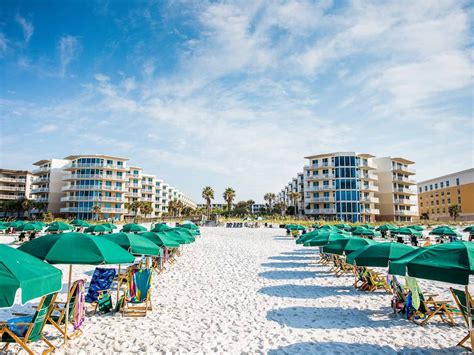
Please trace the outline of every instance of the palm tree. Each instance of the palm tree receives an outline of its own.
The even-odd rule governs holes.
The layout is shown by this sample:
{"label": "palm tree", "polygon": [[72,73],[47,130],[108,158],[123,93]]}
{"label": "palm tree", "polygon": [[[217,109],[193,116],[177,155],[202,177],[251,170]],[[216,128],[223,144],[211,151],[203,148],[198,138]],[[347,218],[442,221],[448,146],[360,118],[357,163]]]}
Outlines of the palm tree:
{"label": "palm tree", "polygon": [[283,201],[279,201],[275,206],[276,209],[280,211],[282,217],[283,216],[284,216],[286,212],[287,208],[287,204]]}
{"label": "palm tree", "polygon": [[102,207],[100,206],[102,205],[94,205],[91,209],[91,213],[92,213],[96,215],[96,219],[97,221],[99,220],[99,216],[101,212]]}
{"label": "palm tree", "polygon": [[264,200],[267,201],[269,206],[269,210],[270,214],[272,213],[273,209],[273,202],[275,201],[276,197],[277,196],[273,193],[266,193],[264,196]]}
{"label": "palm tree", "polygon": [[24,215],[24,212],[27,212],[29,218],[30,214],[30,211],[33,207],[34,203],[33,201],[26,198],[20,200],[20,204],[21,210],[23,213]]}
{"label": "palm tree", "polygon": [[125,203],[125,208],[132,212],[134,212],[134,223],[136,223],[137,215],[140,208],[142,204],[142,202],[138,201],[134,201],[130,203],[129,202]]}
{"label": "palm tree", "polygon": [[295,217],[297,213],[297,208],[296,203],[298,199],[299,201],[301,194],[297,192],[291,192],[289,195],[290,199],[292,202],[294,209],[294,213]]}
{"label": "palm tree", "polygon": [[181,200],[179,200],[176,202],[176,206],[175,209],[176,207],[177,216],[180,217],[181,217],[182,212],[186,206],[184,204]]}
{"label": "palm tree", "polygon": [[214,191],[211,186],[207,186],[203,188],[202,193],[202,198],[206,201],[207,207],[207,217],[209,220],[210,216],[211,206],[211,202],[214,198]]}
{"label": "palm tree", "polygon": [[249,200],[245,203],[247,203],[247,207],[249,215],[250,214],[252,214],[252,207],[255,203],[255,201],[253,200]]}
{"label": "palm tree", "polygon": [[231,187],[227,187],[229,188],[226,188],[223,194],[223,197],[227,204],[227,211],[230,212],[232,208],[233,199],[234,200],[236,195],[235,190],[234,191]]}
{"label": "palm tree", "polygon": [[450,216],[456,221],[457,217],[459,217],[459,216],[461,212],[461,208],[459,205],[455,204],[449,206],[448,211]]}
{"label": "palm tree", "polygon": [[141,202],[141,204],[139,207],[140,213],[144,215],[145,217],[153,212],[152,202]]}

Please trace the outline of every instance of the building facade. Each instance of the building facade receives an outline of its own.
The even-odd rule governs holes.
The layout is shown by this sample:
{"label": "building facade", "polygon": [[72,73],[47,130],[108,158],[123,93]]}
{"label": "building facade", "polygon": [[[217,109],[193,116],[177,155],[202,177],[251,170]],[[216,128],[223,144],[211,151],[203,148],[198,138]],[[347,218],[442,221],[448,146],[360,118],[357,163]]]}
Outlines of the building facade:
{"label": "building facade", "polygon": [[374,162],[377,168],[374,173],[378,176],[377,184],[379,191],[375,194],[380,201],[377,201],[380,212],[376,219],[382,221],[387,221],[410,222],[418,215],[416,198],[415,181],[412,177],[416,174],[415,170],[410,166],[415,162],[402,158],[380,157],[382,158],[375,158]]}
{"label": "building facade", "polygon": [[474,221],[474,168],[469,169],[435,178],[417,183],[418,195],[418,207],[420,215],[427,214],[431,220],[447,221],[453,219],[449,213],[449,207],[453,205],[458,205],[461,211],[457,220],[470,221]]}
{"label": "building facade", "polygon": [[[22,199],[31,199],[32,197],[31,189],[32,185],[33,177],[32,173],[30,171],[22,170],[0,169],[0,203],[6,203]],[[4,217],[10,214],[6,211],[0,212],[0,216]]]}

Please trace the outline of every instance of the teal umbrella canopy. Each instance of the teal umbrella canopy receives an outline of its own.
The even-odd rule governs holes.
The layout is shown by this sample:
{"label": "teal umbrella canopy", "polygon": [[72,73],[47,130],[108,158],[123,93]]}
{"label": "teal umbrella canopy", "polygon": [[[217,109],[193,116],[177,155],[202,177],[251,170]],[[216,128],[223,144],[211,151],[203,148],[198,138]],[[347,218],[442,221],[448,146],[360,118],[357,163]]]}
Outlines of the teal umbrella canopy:
{"label": "teal umbrella canopy", "polygon": [[10,222],[8,223],[8,227],[12,228],[16,228],[15,229],[21,226],[21,225],[26,224],[26,222],[21,220],[17,220],[17,221]]}
{"label": "teal umbrella canopy", "polygon": [[133,224],[128,224],[124,225],[121,231],[124,232],[143,232],[148,230],[143,226],[138,224],[135,224],[131,223]]}
{"label": "teal umbrella canopy", "polygon": [[392,224],[385,224],[380,226],[375,230],[380,231],[393,231],[399,228],[396,226]]}
{"label": "teal umbrella canopy", "polygon": [[111,231],[117,228],[117,226],[112,223],[108,222],[109,223],[103,223],[101,224],[109,228]]}
{"label": "teal umbrella canopy", "polygon": [[441,226],[434,229],[429,233],[430,235],[449,236],[456,236],[460,237],[461,236],[460,233],[459,233],[453,229],[447,226]]}
{"label": "teal umbrella canopy", "polygon": [[463,232],[465,232],[474,233],[474,226],[469,226],[465,228],[464,227]]}
{"label": "teal umbrella canopy", "polygon": [[332,232],[328,232],[330,233],[322,233],[319,235],[308,240],[304,241],[303,245],[306,247],[317,246],[322,246],[327,245],[327,244],[337,240],[346,239],[347,237],[341,234]]}
{"label": "teal umbrella canopy", "polygon": [[107,234],[100,237],[106,239],[115,243],[132,254],[137,255],[141,255],[154,256],[159,255],[160,248],[156,244],[139,234],[127,233],[121,232],[119,233]]}
{"label": "teal umbrella canopy", "polygon": [[326,253],[342,255],[345,254],[347,255],[361,248],[371,244],[375,244],[378,242],[369,239],[357,237],[347,237],[347,238],[334,241],[330,243],[323,247],[323,252]]}
{"label": "teal umbrella canopy", "polygon": [[369,224],[362,224],[359,226],[367,229],[375,229],[375,227]]}
{"label": "teal umbrella canopy", "polygon": [[134,257],[129,253],[116,244],[100,236],[93,236],[89,234],[74,232],[59,234],[51,234],[40,237],[30,241],[19,247],[20,250],[53,264],[89,264],[93,265],[106,264],[115,264],[130,263],[134,261]]}
{"label": "teal umbrella canopy", "polygon": [[144,232],[139,234],[141,236],[161,247],[172,248],[178,248],[180,247],[180,243],[174,239],[161,232]]}
{"label": "teal umbrella canopy", "polygon": [[453,242],[433,245],[428,247],[422,247],[390,263],[389,270],[389,274],[403,275],[407,274],[413,277],[439,281],[464,285],[469,285],[469,276],[474,274],[474,243],[468,242],[457,241]]}
{"label": "teal umbrella canopy", "polygon": [[370,229],[363,227],[358,227],[352,231],[352,234],[356,236],[380,236],[380,233],[374,230],[375,229]]}
{"label": "teal umbrella canopy", "polygon": [[54,232],[65,231],[69,231],[74,229],[74,227],[64,222],[58,221],[60,222],[55,222],[51,223],[47,229],[46,228],[46,232]]}
{"label": "teal umbrella canopy", "polygon": [[421,226],[417,225],[411,225],[413,226],[408,226],[408,228],[418,231],[420,231],[420,232],[424,230],[425,228]]}
{"label": "teal umbrella canopy", "polygon": [[60,270],[48,264],[29,254],[0,243],[0,308],[7,307],[11,307],[14,303],[17,290],[21,289],[22,304],[31,300],[60,290],[62,285],[62,274]]}
{"label": "teal umbrella canopy", "polygon": [[199,227],[195,224],[189,221],[185,222],[179,225],[179,227],[190,229],[197,230],[199,230]]}
{"label": "teal umbrella canopy", "polygon": [[90,225],[89,223],[83,220],[79,219],[74,219],[76,220],[73,220],[70,224],[76,227],[89,227]]}
{"label": "teal umbrella canopy", "polygon": [[164,232],[162,231],[172,230],[173,228],[169,226],[165,223],[159,223],[161,224],[156,224],[151,230],[151,232]]}
{"label": "teal umbrella canopy", "polygon": [[174,240],[180,243],[181,244],[189,244],[192,242],[188,237],[183,235],[177,231],[176,232],[173,228],[172,230],[168,230],[163,232],[157,232],[161,235],[162,234],[166,236],[170,239]]}
{"label": "teal umbrella canopy", "polygon": [[29,222],[19,226],[19,227],[15,229],[18,231],[24,232],[29,231],[31,232],[34,231],[41,231],[43,227],[42,226],[38,224],[33,222]]}
{"label": "teal umbrella canopy", "polygon": [[321,234],[320,230],[316,230],[318,229],[314,230],[305,234],[303,234],[296,239],[296,244],[302,244],[307,240],[311,239],[317,236],[320,232]]}
{"label": "teal umbrella canopy", "polygon": [[175,229],[182,233],[183,233],[189,236],[194,238],[194,237],[198,235],[197,231],[193,229],[183,228],[179,226],[175,228]]}
{"label": "teal umbrella canopy", "polygon": [[406,235],[420,237],[422,236],[422,233],[413,229],[411,229],[407,227],[403,227],[395,230],[391,231],[392,234],[401,235]]}
{"label": "teal umbrella canopy", "polygon": [[291,231],[297,230],[296,231],[304,230],[308,229],[305,226],[296,224],[297,225],[293,224],[290,224],[286,226],[286,230],[287,229]]}
{"label": "teal umbrella canopy", "polygon": [[111,232],[111,230],[108,226],[100,224],[96,225],[93,225],[88,227],[83,231],[86,233],[102,233]]}
{"label": "teal umbrella canopy", "polygon": [[341,223],[337,224],[336,223],[335,227],[340,229],[343,230],[350,230],[351,226],[347,224]]}
{"label": "teal umbrella canopy", "polygon": [[346,259],[346,263],[355,264],[359,266],[384,267],[387,267],[389,262],[390,261],[398,259],[406,255],[415,249],[414,247],[396,242],[382,242],[384,243],[371,244],[357,250],[349,254]]}

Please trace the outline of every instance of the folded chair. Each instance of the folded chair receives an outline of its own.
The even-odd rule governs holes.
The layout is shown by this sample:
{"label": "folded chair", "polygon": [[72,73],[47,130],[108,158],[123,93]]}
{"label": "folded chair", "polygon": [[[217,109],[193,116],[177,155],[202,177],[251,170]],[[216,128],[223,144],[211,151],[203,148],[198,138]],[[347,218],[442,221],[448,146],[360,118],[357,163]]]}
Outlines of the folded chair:
{"label": "folded chair", "polygon": [[113,282],[116,276],[116,270],[109,268],[101,268],[97,267],[94,272],[85,298],[85,302],[90,304],[94,307],[93,314],[95,314],[98,310],[101,312],[107,313],[112,310],[111,294],[111,290]]}
{"label": "folded chair", "polygon": [[434,300],[435,294],[423,294],[416,279],[407,276],[406,281],[409,291],[406,298],[406,304],[407,318],[422,326],[435,316],[439,316],[442,322],[448,323],[449,325],[454,326],[455,322],[453,315],[457,312],[456,308],[452,306],[448,300]]}
{"label": "folded chair", "polygon": [[51,312],[57,293],[53,293],[42,297],[37,307],[34,315],[22,315],[21,317],[12,319],[5,322],[0,322],[0,342],[7,344],[1,350],[1,352],[5,352],[11,343],[16,343],[22,347],[28,354],[32,355],[36,354],[29,348],[29,343],[33,343],[39,340],[43,340],[47,344],[48,348],[42,354],[47,354],[55,350],[54,345],[46,339],[42,332],[44,326],[48,317]]}
{"label": "folded chair", "polygon": [[146,316],[148,310],[152,310],[151,297],[151,282],[152,270],[148,268],[140,268],[136,267],[129,270],[127,281],[127,288],[124,295],[119,300],[117,303],[116,310],[121,312],[123,316],[130,316],[137,317]]}
{"label": "folded chair", "polygon": [[[463,317],[468,328],[468,334],[456,345],[463,347],[472,352],[474,348],[474,332],[472,329],[472,318],[474,315],[474,302],[468,290],[458,290],[453,288],[449,288],[459,309]],[[463,344],[470,341],[470,347]]]}
{"label": "folded chair", "polygon": [[[74,326],[74,330],[71,334],[68,330],[67,338],[70,339],[74,338],[82,334],[82,330],[80,328],[84,321],[85,315],[84,292],[85,280],[78,280],[74,281],[68,293],[67,298],[69,299],[68,322]],[[66,320],[66,311],[67,301],[63,302],[55,302],[53,306],[51,314],[48,316],[47,323],[52,325],[65,337],[65,330],[64,328]]]}

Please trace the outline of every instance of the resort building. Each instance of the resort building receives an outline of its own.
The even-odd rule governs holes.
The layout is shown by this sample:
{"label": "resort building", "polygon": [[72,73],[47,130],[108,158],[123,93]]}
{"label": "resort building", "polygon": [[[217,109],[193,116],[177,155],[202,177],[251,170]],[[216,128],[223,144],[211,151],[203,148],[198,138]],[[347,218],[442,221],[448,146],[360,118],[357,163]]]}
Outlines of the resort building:
{"label": "resort building", "polygon": [[44,204],[44,208],[31,211],[34,213],[48,212],[57,215],[60,213],[61,206],[65,200],[66,193],[62,188],[64,185],[63,177],[65,172],[64,169],[71,161],[64,159],[49,159],[40,160],[32,164],[37,168],[33,169],[32,173],[34,177],[32,184],[33,185],[32,189],[33,199],[37,202]]}
{"label": "resort building", "polygon": [[449,210],[450,206],[457,205],[461,209],[457,220],[468,221],[474,221],[474,168],[469,169],[435,178],[417,183],[418,195],[418,206],[420,217],[427,216],[432,220],[446,221],[454,219],[450,215]]}
{"label": "resort building", "polygon": [[72,155],[65,158],[71,162],[63,168],[66,172],[63,178],[65,184],[62,189],[67,195],[61,199],[67,205],[59,210],[68,217],[84,219],[103,219],[122,220],[127,211],[124,206],[127,201],[125,197],[129,190],[127,184],[130,179],[127,173],[127,163],[128,159],[106,155]]}
{"label": "resort building", "polygon": [[379,201],[377,202],[380,214],[376,216],[376,220],[385,221],[412,222],[414,217],[418,216],[416,197],[416,191],[413,186],[417,184],[412,178],[416,173],[411,166],[415,162],[402,158],[380,157],[382,158],[375,158],[374,162],[377,168],[374,173],[379,177],[376,183],[379,190],[376,194]]}
{"label": "resort building", "polygon": [[127,191],[125,194],[126,200],[127,205],[123,207],[127,208],[126,217],[134,217],[136,212],[137,215],[140,215],[139,211],[133,211],[132,209],[128,209],[127,206],[129,206],[134,202],[140,201],[142,197],[142,192],[141,194],[142,186],[142,168],[133,166],[129,166],[127,169],[127,179],[126,183]]}
{"label": "resort building", "polygon": [[163,181],[159,179],[155,179],[155,204],[154,202],[155,216],[157,217],[161,217],[163,212],[162,195],[162,189]]}
{"label": "resort building", "polygon": [[[21,199],[32,199],[31,189],[33,177],[31,172],[24,170],[20,170],[0,169],[0,202],[2,203],[9,202]],[[6,210],[0,211],[0,216],[4,217],[9,215]]]}
{"label": "resort building", "polygon": [[264,204],[252,204],[251,209],[251,214],[257,215],[263,213],[265,211],[266,207],[266,205]]}

